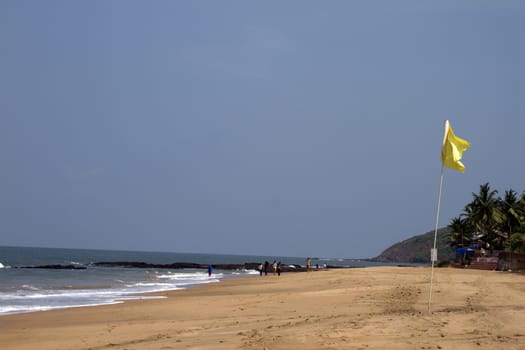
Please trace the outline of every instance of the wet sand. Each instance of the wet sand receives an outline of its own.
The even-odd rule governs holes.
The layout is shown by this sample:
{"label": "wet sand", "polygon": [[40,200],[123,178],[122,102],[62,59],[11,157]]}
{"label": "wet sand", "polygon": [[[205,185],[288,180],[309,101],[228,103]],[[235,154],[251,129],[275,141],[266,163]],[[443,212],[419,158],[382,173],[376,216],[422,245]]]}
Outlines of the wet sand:
{"label": "wet sand", "polygon": [[233,279],[185,290],[161,293],[168,298],[162,299],[128,301],[122,304],[50,311],[0,317],[0,348],[12,350],[27,349],[51,350],[110,349],[116,350],[183,349],[419,349],[525,349],[525,276],[511,273],[444,268],[435,270],[431,309],[428,313],[428,301],[430,269],[421,267],[372,267],[285,274],[279,276],[255,276]]}

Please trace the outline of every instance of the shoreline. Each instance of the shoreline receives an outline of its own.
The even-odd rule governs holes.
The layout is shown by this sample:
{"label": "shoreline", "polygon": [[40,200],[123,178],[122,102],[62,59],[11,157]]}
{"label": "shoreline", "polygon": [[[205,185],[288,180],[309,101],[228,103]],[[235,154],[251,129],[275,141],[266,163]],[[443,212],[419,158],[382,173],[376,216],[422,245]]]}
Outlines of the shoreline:
{"label": "shoreline", "polygon": [[[192,284],[188,284],[181,287],[175,286],[171,289],[152,291],[139,292],[116,297],[110,301],[91,304],[83,304],[51,307],[43,306],[38,309],[0,313],[0,318],[13,315],[36,313],[67,309],[93,307],[121,304],[129,301],[138,300],[145,300],[159,298],[166,298],[164,294],[192,288],[198,288],[210,284],[223,283],[228,280],[233,279],[253,277],[260,277],[258,270],[245,270],[244,274],[229,274],[219,278],[212,275],[213,281],[201,282],[196,282]],[[329,266],[331,267],[313,268],[310,272],[320,272],[332,269],[344,269],[365,268],[368,266]],[[298,269],[283,269],[282,274],[307,272],[306,267]],[[390,266],[401,267],[420,267],[416,265],[402,265],[398,264]],[[77,289],[92,289],[89,287],[80,287]],[[113,263],[111,264],[121,266],[122,263]],[[18,267],[17,268],[27,269],[31,267]],[[272,276],[272,272],[268,272],[268,276]],[[223,264],[223,266],[227,265],[230,266],[233,264]],[[35,267],[41,269],[46,267]],[[245,273],[248,271],[253,271],[250,273]],[[55,269],[53,266],[51,269]]]}
{"label": "shoreline", "polygon": [[[201,287],[201,286],[217,284],[230,279],[234,279],[255,276],[254,273],[237,274],[223,275],[220,277],[211,276],[209,281],[203,282],[196,281],[190,284],[185,284],[181,287],[174,284],[173,288],[160,290],[144,291],[121,295],[98,303],[48,307],[46,306],[41,306],[41,309],[37,309],[29,310],[0,313],[0,322],[3,317],[44,312],[58,311],[62,310],[80,308],[97,307],[121,304],[131,301],[137,301],[153,299],[166,298],[163,294]],[[81,287],[72,289],[92,289],[96,290],[96,287]]]}
{"label": "shoreline", "polygon": [[285,274],[279,276],[245,276],[226,279],[216,283],[180,290],[146,294],[167,298],[155,299],[129,300],[116,304],[0,316],[0,344],[11,350],[32,349],[119,349],[284,349],[458,349],[525,349],[525,333],[522,326],[525,322],[525,281],[523,275],[499,272],[443,268],[435,270],[431,310],[428,314],[428,289],[430,267],[368,267]]}

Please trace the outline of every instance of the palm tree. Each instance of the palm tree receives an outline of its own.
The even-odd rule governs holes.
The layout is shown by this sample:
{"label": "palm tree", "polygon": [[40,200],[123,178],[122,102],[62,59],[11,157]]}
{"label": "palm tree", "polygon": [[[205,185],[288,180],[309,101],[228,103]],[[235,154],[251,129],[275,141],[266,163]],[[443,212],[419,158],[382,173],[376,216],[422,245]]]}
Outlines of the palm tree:
{"label": "palm tree", "polygon": [[503,215],[503,221],[501,225],[502,230],[510,235],[514,232],[519,231],[522,219],[522,215],[521,210],[522,210],[520,201],[517,196],[517,192],[511,189],[505,192],[505,196],[504,199],[500,201],[500,210]]}
{"label": "palm tree", "polygon": [[489,183],[487,183],[480,186],[479,194],[472,193],[474,198],[472,202],[465,207],[465,213],[468,223],[478,232],[485,234],[484,241],[490,244],[492,249],[500,249],[502,248],[500,240],[501,237],[495,234],[495,232],[500,224],[504,221],[503,215],[499,209],[499,200],[496,196],[498,192],[497,190],[491,190]]}
{"label": "palm tree", "polygon": [[513,231],[509,239],[504,243],[511,252],[525,252],[525,190],[520,199],[517,203],[516,208],[516,212],[518,219],[517,229]]}
{"label": "palm tree", "polygon": [[520,227],[519,229],[521,233],[525,232],[525,191],[524,191],[518,204],[518,214],[520,218]]}
{"label": "palm tree", "polygon": [[452,247],[464,247],[470,243],[470,235],[472,231],[468,222],[466,218],[454,217],[448,226],[451,230],[449,237],[449,245]]}
{"label": "palm tree", "polygon": [[506,247],[511,251],[509,252],[525,252],[525,234],[518,233],[514,233],[505,243]]}

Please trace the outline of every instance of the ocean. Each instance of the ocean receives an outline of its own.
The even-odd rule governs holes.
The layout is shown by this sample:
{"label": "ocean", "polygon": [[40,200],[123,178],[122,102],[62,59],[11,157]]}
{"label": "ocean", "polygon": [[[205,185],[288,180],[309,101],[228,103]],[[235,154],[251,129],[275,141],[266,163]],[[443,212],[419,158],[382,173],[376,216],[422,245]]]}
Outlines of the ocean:
{"label": "ocean", "polygon": [[[207,283],[217,283],[224,279],[242,276],[258,275],[258,271],[241,269],[235,270],[213,270],[211,277],[205,269],[136,268],[113,266],[114,267],[96,266],[95,262],[113,262],[117,261],[142,262],[149,264],[171,264],[177,262],[187,262],[203,264],[242,264],[250,262],[280,261],[284,264],[305,266],[305,258],[298,257],[223,255],[153,252],[94,250],[47,248],[13,247],[0,247],[0,316],[10,314],[42,311],[54,309],[119,303],[131,299],[159,298],[143,294],[146,293],[189,288]],[[312,266],[336,266],[359,267],[377,265],[371,262],[341,259],[319,258],[312,258]],[[47,265],[70,265],[81,269],[43,269],[34,267]]]}

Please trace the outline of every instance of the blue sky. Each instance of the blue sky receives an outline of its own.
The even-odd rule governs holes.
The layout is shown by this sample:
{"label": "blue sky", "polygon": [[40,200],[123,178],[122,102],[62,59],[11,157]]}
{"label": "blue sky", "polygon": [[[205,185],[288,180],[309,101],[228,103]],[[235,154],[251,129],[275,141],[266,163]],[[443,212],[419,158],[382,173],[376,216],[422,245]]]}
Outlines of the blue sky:
{"label": "blue sky", "polygon": [[391,244],[434,228],[441,165],[439,159],[444,119],[449,119],[457,135],[469,140],[473,146],[464,154],[465,174],[445,169],[440,227],[459,214],[481,183],[489,182],[494,189],[524,191],[523,133],[525,129],[525,4],[521,1],[264,1],[1,1],[0,12],[0,245],[9,245],[354,258],[375,256]]}

